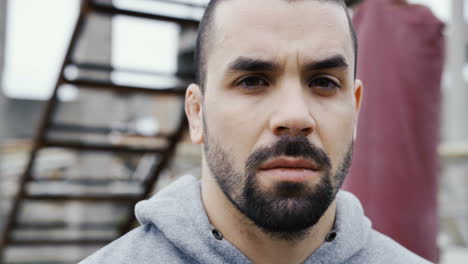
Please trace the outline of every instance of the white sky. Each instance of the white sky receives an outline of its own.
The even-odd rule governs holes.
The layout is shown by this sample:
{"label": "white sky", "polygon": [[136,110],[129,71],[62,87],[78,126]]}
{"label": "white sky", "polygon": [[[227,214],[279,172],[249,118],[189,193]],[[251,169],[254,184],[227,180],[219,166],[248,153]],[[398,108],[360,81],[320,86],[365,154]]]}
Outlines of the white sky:
{"label": "white sky", "polygon": [[[50,96],[76,17],[78,9],[78,0],[43,0],[39,1],[23,0],[8,1],[7,20],[6,56],[3,88],[6,95],[11,97],[43,100]],[[113,34],[114,39],[112,49],[113,56],[112,63],[118,66],[168,72],[174,72],[176,68],[176,62],[178,27],[169,23],[153,22],[148,22],[144,20],[121,17],[116,17],[113,22]],[[191,9],[177,8],[155,2],[151,3],[140,0],[114,0],[115,4],[120,7],[144,10],[149,12],[153,9],[187,17],[200,17],[201,12],[195,12]],[[410,2],[425,4],[431,7],[435,14],[443,20],[448,21],[450,17],[450,0],[410,0]],[[113,75],[114,82],[128,80],[128,76],[120,75]],[[206,0],[191,0],[197,3],[206,3]],[[139,79],[146,83],[156,81],[154,80]],[[465,17],[468,17],[468,3],[465,10]],[[66,97],[73,97],[73,88]]]}
{"label": "white sky", "polygon": [[[437,16],[444,21],[448,21],[450,17],[450,4],[451,0],[408,0],[408,2],[415,3],[423,4],[429,6],[435,14]],[[468,12],[465,12],[465,17],[468,17]],[[465,8],[465,11],[468,11],[468,8]]]}
{"label": "white sky", "polygon": [[[23,98],[45,98],[49,96],[56,75],[59,70],[65,47],[64,42],[70,34],[70,30],[76,17],[77,1],[50,0],[42,1],[15,0],[13,1],[8,1],[7,20],[6,50],[4,80],[4,92],[9,96]],[[53,4],[54,8],[50,8]]]}

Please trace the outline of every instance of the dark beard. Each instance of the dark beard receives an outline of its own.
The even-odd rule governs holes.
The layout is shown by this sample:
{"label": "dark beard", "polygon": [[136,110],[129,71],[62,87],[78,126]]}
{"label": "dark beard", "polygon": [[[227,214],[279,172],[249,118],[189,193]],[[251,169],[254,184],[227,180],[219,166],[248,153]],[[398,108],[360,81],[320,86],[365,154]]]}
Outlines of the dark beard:
{"label": "dark beard", "polygon": [[[272,237],[284,240],[301,240],[307,235],[309,230],[318,222],[335,198],[336,194],[341,186],[351,164],[352,148],[352,143],[336,173],[332,175],[332,168],[330,160],[325,152],[312,144],[304,137],[283,136],[272,146],[260,148],[252,153],[246,162],[244,175],[233,170],[231,160],[227,152],[222,149],[219,145],[212,141],[205,145],[205,150],[208,166],[223,192],[233,204],[257,226]],[[263,162],[271,158],[280,156],[299,157],[314,160],[321,169],[323,174],[319,183],[312,187],[303,183],[281,182],[274,185],[272,190],[264,191],[259,185],[256,172]]]}

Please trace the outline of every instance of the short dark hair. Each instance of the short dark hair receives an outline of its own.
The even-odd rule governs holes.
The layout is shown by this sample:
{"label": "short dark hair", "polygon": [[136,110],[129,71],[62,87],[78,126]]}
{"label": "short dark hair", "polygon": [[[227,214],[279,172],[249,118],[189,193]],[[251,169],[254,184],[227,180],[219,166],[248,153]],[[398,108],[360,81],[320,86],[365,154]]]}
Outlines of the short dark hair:
{"label": "short dark hair", "polygon": [[[211,0],[207,6],[205,10],[204,14],[199,25],[195,53],[196,75],[196,82],[201,88],[204,92],[205,81],[207,73],[206,67],[207,59],[207,53],[206,51],[210,36],[211,27],[213,23],[213,18],[215,9],[222,0]],[[316,0],[314,1],[331,2],[336,3],[343,7],[348,19],[351,37],[353,42],[353,46],[355,55],[355,69],[354,76],[356,79],[357,52],[357,38],[355,30],[345,4],[344,0]],[[296,0],[284,0],[289,2],[298,1]]]}

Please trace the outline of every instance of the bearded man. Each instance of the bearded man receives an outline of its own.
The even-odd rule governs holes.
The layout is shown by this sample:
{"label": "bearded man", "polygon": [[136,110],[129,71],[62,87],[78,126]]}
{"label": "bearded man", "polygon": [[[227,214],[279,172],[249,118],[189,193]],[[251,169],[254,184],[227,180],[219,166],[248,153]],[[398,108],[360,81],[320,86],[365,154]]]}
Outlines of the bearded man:
{"label": "bearded man", "polygon": [[343,1],[339,0],[212,0],[207,8],[200,25],[197,46],[197,84],[191,84],[186,91],[185,105],[192,142],[203,145],[201,181],[189,176],[183,177],[148,200],[140,202],[136,208],[136,215],[142,225],[88,258],[82,263],[336,263],[429,263],[371,228],[371,222],[365,216],[358,200],[351,194],[340,190],[350,165],[358,115],[364,87],[356,78],[357,40]]}

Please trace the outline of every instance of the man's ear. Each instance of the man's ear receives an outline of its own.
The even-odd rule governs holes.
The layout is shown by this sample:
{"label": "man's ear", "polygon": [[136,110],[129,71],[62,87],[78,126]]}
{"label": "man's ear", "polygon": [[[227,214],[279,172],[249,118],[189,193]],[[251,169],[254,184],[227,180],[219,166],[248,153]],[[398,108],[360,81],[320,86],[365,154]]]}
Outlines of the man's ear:
{"label": "man's ear", "polygon": [[363,85],[361,80],[357,79],[355,81],[354,89],[354,93],[355,105],[357,113],[359,113],[361,106],[362,99],[363,93]]}
{"label": "man's ear", "polygon": [[363,93],[363,85],[361,80],[357,79],[356,78],[353,93],[355,105],[356,113],[356,117],[354,131],[353,139],[356,140],[357,134],[357,128],[359,116],[359,113],[361,108]]}
{"label": "man's ear", "polygon": [[189,124],[190,133],[191,141],[196,144],[200,144],[204,142],[204,138],[203,127],[204,129],[203,120],[203,112],[202,106],[203,96],[200,87],[196,84],[190,84],[186,90],[185,101],[185,111]]}

